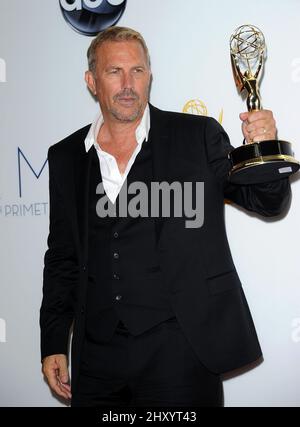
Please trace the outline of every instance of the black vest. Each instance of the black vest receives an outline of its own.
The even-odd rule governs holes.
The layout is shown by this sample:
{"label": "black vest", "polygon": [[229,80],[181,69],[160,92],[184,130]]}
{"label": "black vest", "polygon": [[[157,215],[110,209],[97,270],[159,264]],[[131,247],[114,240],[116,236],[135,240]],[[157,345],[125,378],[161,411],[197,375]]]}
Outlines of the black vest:
{"label": "black vest", "polygon": [[[93,150],[90,174],[89,209],[89,249],[88,266],[89,278],[87,295],[86,326],[86,332],[88,339],[96,341],[106,341],[111,338],[120,319],[133,335],[138,335],[167,319],[174,316],[170,303],[169,293],[166,287],[160,267],[157,249],[157,239],[154,218],[109,217],[103,218],[99,217],[96,212],[96,204],[101,196],[96,194],[96,187],[102,180],[98,157],[94,146]],[[150,188],[152,176],[151,140],[144,142],[127,177],[127,188],[133,182],[143,182]],[[128,195],[128,204],[132,198],[136,195]],[[126,189],[124,184],[121,191]],[[149,191],[149,205],[150,203],[150,190]],[[120,202],[118,197],[116,203]]]}

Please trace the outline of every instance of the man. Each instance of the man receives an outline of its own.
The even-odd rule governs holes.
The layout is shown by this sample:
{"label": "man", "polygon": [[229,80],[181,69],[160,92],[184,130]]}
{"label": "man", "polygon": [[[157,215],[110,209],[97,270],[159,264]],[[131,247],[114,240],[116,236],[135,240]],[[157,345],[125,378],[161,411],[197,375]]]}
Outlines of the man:
{"label": "man", "polygon": [[[289,203],[290,187],[288,178],[262,185],[236,186],[228,182],[229,165],[228,154],[233,149],[224,130],[214,119],[161,111],[148,103],[151,78],[150,61],[146,44],[140,34],[128,28],[113,27],[98,35],[93,41],[88,51],[89,69],[86,74],[87,86],[100,103],[100,114],[92,125],[85,127],[49,149],[50,203],[50,230],[45,258],[43,297],[40,320],[43,372],[56,395],[72,400],[72,406],[110,406],[114,405],[157,406],[220,406],[222,402],[221,374],[253,362],[262,355],[248,307],[231,255],[226,236],[224,218],[224,198],[264,216],[279,215]],[[99,183],[103,185],[107,197],[115,207],[126,183],[144,182],[149,189],[152,182],[204,183],[204,199],[205,219],[202,227],[185,228],[184,217],[141,217],[101,216],[98,211]],[[247,142],[276,138],[275,120],[270,110],[241,114],[243,132]],[[72,357],[72,386],[69,385],[68,362],[68,338],[73,323]]]}

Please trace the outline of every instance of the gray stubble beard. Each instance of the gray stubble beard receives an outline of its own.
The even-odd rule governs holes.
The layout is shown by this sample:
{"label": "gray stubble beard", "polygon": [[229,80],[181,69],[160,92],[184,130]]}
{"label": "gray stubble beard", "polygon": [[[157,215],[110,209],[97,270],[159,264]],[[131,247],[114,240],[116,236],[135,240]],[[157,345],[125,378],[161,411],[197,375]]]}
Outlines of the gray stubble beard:
{"label": "gray stubble beard", "polygon": [[129,116],[126,116],[122,114],[116,109],[112,109],[109,111],[115,119],[121,122],[125,123],[129,123],[133,122],[142,115],[142,105],[140,105],[134,113]]}

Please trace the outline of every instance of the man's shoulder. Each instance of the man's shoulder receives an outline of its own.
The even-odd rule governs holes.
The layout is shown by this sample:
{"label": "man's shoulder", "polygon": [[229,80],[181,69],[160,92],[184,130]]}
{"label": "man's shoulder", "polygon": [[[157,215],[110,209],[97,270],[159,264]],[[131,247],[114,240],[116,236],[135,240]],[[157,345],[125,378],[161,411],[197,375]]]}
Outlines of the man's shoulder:
{"label": "man's shoulder", "polygon": [[84,141],[89,131],[91,124],[87,124],[89,125],[84,126],[58,142],[52,145],[49,149],[50,154],[58,153],[60,155],[65,153],[69,155],[78,151],[79,150],[84,150]]}
{"label": "man's shoulder", "polygon": [[201,127],[209,125],[207,124],[212,124],[216,122],[214,118],[207,116],[203,116],[194,114],[164,110],[158,108],[152,105],[151,104],[150,110],[154,119],[157,118],[162,119],[169,122],[169,124],[180,126],[194,126]]}

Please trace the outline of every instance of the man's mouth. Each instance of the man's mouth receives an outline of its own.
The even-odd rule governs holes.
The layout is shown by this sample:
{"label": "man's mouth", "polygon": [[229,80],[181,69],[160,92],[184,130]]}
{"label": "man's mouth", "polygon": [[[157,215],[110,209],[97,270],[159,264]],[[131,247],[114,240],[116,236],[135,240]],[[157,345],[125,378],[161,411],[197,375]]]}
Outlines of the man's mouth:
{"label": "man's mouth", "polygon": [[125,106],[129,106],[133,105],[136,101],[136,98],[128,97],[120,97],[119,99],[118,97],[118,102],[123,105]]}

